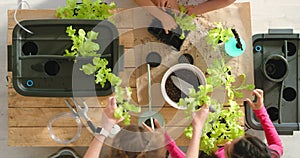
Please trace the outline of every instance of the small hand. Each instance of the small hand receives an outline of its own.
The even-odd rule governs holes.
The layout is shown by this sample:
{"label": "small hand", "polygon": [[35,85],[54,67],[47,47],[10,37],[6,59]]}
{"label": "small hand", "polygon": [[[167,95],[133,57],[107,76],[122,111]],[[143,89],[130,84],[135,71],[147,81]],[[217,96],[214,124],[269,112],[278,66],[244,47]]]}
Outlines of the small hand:
{"label": "small hand", "polygon": [[[151,132],[154,132],[154,130],[146,124],[145,123],[144,121],[142,124],[142,125],[144,128]],[[154,125],[155,125],[157,129],[161,129],[161,126],[157,119],[153,119],[154,123]]]}
{"label": "small hand", "polygon": [[170,30],[178,28],[177,27],[177,23],[176,23],[174,18],[166,13],[164,13],[160,15],[159,19],[161,22],[166,34],[168,34]]}
{"label": "small hand", "polygon": [[252,95],[255,95],[257,99],[257,101],[256,102],[252,102],[248,97],[246,100],[247,102],[253,110],[257,110],[261,109],[264,105],[264,101],[263,94],[264,96],[263,90],[259,89],[255,89],[254,91],[253,89]]}
{"label": "small hand", "polygon": [[102,117],[101,124],[104,129],[108,131],[110,131],[114,125],[122,121],[125,118],[116,119],[114,116],[114,112],[117,107],[116,105],[116,101],[114,97],[110,97],[108,103],[108,105],[104,108]]}
{"label": "small hand", "polygon": [[202,128],[204,125],[208,116],[209,110],[208,106],[204,104],[201,108],[201,109],[193,113],[192,114],[193,122],[192,120],[192,125],[194,129],[197,128],[198,130],[200,127],[202,131]]}

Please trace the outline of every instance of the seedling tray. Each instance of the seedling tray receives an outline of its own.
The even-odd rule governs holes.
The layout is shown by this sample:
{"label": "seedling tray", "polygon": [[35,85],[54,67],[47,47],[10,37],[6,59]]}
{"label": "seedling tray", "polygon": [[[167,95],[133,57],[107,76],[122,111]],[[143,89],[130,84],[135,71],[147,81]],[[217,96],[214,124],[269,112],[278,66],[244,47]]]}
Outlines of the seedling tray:
{"label": "seedling tray", "polygon": [[[268,34],[259,34],[253,35],[253,52],[255,84],[256,88],[264,89],[264,100],[265,106],[272,121],[279,134],[293,134],[293,131],[300,129],[299,123],[300,121],[299,94],[299,85],[300,77],[299,79],[300,70],[299,65],[300,55],[299,51],[300,41],[299,34],[294,34],[292,29],[270,29]],[[259,121],[249,106],[246,106],[246,120],[250,127],[254,129],[261,130],[262,128]]]}
{"label": "seedling tray", "polygon": [[13,31],[12,56],[12,69],[13,85],[15,89],[19,94],[27,96],[65,97],[78,96],[103,96],[111,94],[113,90],[108,81],[103,88],[99,85],[95,84],[95,79],[94,75],[87,75],[78,69],[84,64],[92,63],[92,57],[67,57],[62,55],[65,54],[65,49],[70,50],[72,45],[73,45],[71,39],[67,35],[66,28],[71,25],[75,30],[83,29],[87,32],[92,30],[99,33],[96,42],[100,45],[100,49],[97,53],[101,54],[101,57],[106,58],[109,62],[108,66],[116,75],[122,67],[124,61],[118,60],[123,53],[124,47],[119,45],[118,31],[115,26],[110,21],[88,20],[43,19],[45,20],[25,20],[20,22],[21,25],[32,32],[33,34],[29,33],[16,24],[16,26]]}
{"label": "seedling tray", "polygon": [[[148,32],[152,34],[154,36],[160,41],[165,44],[172,46],[177,50],[179,51],[185,39],[180,39],[181,33],[182,35],[182,30],[179,26],[175,29],[170,30],[168,34],[166,34],[161,22],[156,18],[154,18],[148,28]],[[169,9],[165,12],[172,16],[174,16]],[[190,31],[184,30],[185,36],[187,36],[188,35]]]}

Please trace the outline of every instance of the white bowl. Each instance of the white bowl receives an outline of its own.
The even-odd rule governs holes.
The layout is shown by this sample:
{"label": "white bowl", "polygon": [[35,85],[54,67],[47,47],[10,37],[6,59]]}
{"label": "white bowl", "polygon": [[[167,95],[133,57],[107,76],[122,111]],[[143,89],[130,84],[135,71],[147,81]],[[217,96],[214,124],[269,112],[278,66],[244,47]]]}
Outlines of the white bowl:
{"label": "white bowl", "polygon": [[189,70],[193,72],[197,75],[198,79],[199,79],[200,85],[205,85],[206,83],[206,79],[204,73],[197,67],[193,65],[185,63],[179,63],[181,64],[177,64],[169,68],[164,75],[161,82],[161,89],[163,97],[167,103],[173,107],[181,110],[185,110],[186,108],[187,107],[179,106],[178,105],[178,104],[172,100],[171,100],[167,94],[165,87],[166,81],[170,75],[171,74],[175,71],[183,69]]}

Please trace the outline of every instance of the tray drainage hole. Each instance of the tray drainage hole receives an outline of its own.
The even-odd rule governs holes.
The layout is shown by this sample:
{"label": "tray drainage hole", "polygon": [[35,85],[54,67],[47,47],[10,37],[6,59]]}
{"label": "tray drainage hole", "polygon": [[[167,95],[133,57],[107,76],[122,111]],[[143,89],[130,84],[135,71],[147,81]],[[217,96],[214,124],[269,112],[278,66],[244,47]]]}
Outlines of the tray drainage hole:
{"label": "tray drainage hole", "polygon": [[279,112],[278,108],[274,107],[271,107],[267,109],[267,113],[268,113],[271,120],[271,121],[275,121],[278,120],[279,116]]}
{"label": "tray drainage hole", "polygon": [[268,59],[267,59],[265,64],[264,67],[264,73],[268,79],[270,79],[272,81],[277,82],[281,81],[287,76],[288,72],[288,64],[286,60],[281,56],[273,56]]}
{"label": "tray drainage hole", "polygon": [[34,84],[35,83],[31,80],[27,80],[26,83],[26,84],[28,87],[32,87]]}
{"label": "tray drainage hole", "polygon": [[296,92],[293,88],[289,87],[288,87],[284,89],[283,92],[283,98],[287,101],[293,101],[296,97]]}
{"label": "tray drainage hole", "polygon": [[49,62],[45,63],[44,68],[45,71],[48,75],[53,76],[57,74],[59,72],[60,68],[59,64],[55,61],[47,61]]}
{"label": "tray drainage hole", "polygon": [[256,46],[254,47],[256,48],[254,48],[256,52],[258,52],[262,51],[262,46],[258,45]]}
{"label": "tray drainage hole", "polygon": [[194,62],[192,55],[188,54],[183,54],[178,58],[178,62],[181,63],[186,63],[193,64]]}
{"label": "tray drainage hole", "polygon": [[[292,56],[296,53],[297,49],[296,45],[290,42],[288,42],[287,45],[288,48],[287,49],[288,52],[287,53],[288,56]],[[282,48],[282,52],[285,52],[285,47],[283,44]]]}
{"label": "tray drainage hole", "polygon": [[148,53],[148,54],[146,58],[146,62],[148,65],[149,63],[151,67],[156,67],[160,65],[161,63],[161,57],[159,53],[155,52],[152,52]]}
{"label": "tray drainage hole", "polygon": [[26,42],[22,47],[22,53],[23,51],[24,55],[28,56],[26,55],[36,55],[38,51],[38,49],[37,45],[33,42]]}

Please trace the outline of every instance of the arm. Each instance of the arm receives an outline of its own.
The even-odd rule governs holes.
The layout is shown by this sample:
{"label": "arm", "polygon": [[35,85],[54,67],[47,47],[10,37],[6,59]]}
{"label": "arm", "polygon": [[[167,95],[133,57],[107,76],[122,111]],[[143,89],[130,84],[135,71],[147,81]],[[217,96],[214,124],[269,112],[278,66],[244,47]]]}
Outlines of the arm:
{"label": "arm", "polygon": [[257,102],[254,103],[249,99],[246,100],[251,107],[258,118],[264,130],[267,141],[268,144],[270,149],[272,149],[276,151],[281,155],[283,154],[283,148],[282,143],[275,128],[268,115],[263,103],[263,91],[259,89],[257,89],[253,91],[253,94],[256,95],[257,99]]}
{"label": "arm", "polygon": [[215,10],[226,7],[227,6],[235,2],[235,0],[209,0],[203,3],[201,3],[195,6],[188,6],[187,9],[188,10],[187,14],[191,15],[193,14],[198,15],[202,14]]}
{"label": "arm", "polygon": [[170,154],[172,158],[185,158],[185,153],[181,151],[180,147],[179,149],[178,147],[173,139],[166,133],[165,134],[166,148]]}
{"label": "arm", "polygon": [[[166,13],[161,9],[157,7],[157,6],[153,1],[149,0],[134,0],[138,5],[143,7],[152,15],[156,18],[161,21],[162,25],[165,30],[165,31],[168,35],[168,31],[172,29],[176,29],[177,25],[173,17]],[[166,5],[168,4],[164,4],[162,5]]]}
{"label": "arm", "polygon": [[[114,111],[116,108],[116,101],[114,97],[110,97],[108,103],[108,104],[104,109],[102,115],[101,123],[102,127],[103,128],[107,131],[110,131],[114,125],[122,121],[123,119],[124,118],[116,119],[114,116]],[[103,135],[96,135],[90,145],[87,151],[84,156],[84,158],[98,158],[101,152],[102,148],[104,142],[106,137]]]}
{"label": "arm", "polygon": [[93,140],[89,146],[89,147],[87,151],[84,156],[84,158],[98,158],[100,154],[105,138],[103,135],[100,135],[96,137],[95,136]]}
{"label": "arm", "polygon": [[276,151],[281,155],[283,154],[283,148],[282,143],[274,126],[269,117],[265,108],[264,106],[263,108],[262,108],[258,110],[254,110],[254,112],[260,121],[261,124],[264,130],[268,145],[270,146],[268,147]]}
{"label": "arm", "polygon": [[193,133],[192,138],[189,145],[186,156],[186,158],[194,158],[199,156],[199,150],[200,142],[202,134],[202,130],[208,115],[209,109],[207,106],[208,105],[203,105],[201,109],[195,113],[194,114],[192,123],[193,129]]}

